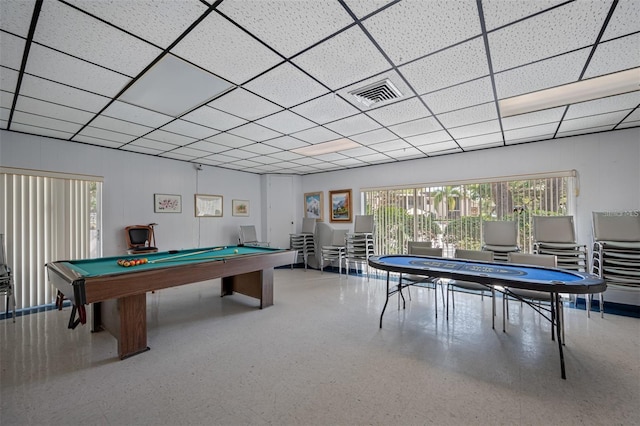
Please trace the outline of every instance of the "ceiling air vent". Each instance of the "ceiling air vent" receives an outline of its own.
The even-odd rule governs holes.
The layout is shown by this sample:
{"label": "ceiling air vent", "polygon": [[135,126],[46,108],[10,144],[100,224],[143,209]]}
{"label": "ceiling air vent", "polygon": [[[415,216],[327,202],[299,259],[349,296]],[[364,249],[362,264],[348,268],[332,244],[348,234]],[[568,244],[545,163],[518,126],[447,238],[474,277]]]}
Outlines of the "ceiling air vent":
{"label": "ceiling air vent", "polygon": [[351,94],[360,102],[368,107],[374,104],[402,97],[401,93],[393,84],[389,79],[385,79],[385,80],[374,83],[353,91],[349,92]]}

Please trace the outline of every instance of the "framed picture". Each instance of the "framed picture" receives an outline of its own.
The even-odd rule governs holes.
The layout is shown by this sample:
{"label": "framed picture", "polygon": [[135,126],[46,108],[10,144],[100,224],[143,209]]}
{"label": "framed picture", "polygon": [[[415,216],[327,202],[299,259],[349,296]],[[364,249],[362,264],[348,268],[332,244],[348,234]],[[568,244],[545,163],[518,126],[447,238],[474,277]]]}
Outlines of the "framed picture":
{"label": "framed picture", "polygon": [[233,201],[232,199],[232,215],[235,216],[249,216],[249,205],[250,205],[248,200],[238,200],[234,199]]}
{"label": "framed picture", "polygon": [[223,217],[223,197],[219,195],[215,195],[195,194],[195,217]]}
{"label": "framed picture", "polygon": [[154,194],[154,213],[182,213],[181,195],[164,194]]}
{"label": "framed picture", "polygon": [[304,218],[314,218],[318,221],[323,221],[323,192],[313,192],[309,193],[304,193]]}
{"label": "framed picture", "polygon": [[340,190],[329,191],[330,201],[330,222],[352,222],[352,207],[351,196],[352,194],[351,189],[346,189]]}

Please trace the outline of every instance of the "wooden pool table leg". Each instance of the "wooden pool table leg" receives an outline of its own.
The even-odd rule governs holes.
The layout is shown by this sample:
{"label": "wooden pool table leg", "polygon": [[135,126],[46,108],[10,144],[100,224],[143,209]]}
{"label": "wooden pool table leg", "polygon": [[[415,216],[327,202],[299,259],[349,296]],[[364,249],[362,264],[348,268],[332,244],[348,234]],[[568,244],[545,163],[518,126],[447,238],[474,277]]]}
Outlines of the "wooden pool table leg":
{"label": "wooden pool table leg", "polygon": [[221,296],[230,295],[237,292],[260,300],[260,309],[268,307],[273,305],[273,284],[274,268],[268,268],[266,269],[222,278],[221,292]]}
{"label": "wooden pool table leg", "polygon": [[99,307],[95,307],[99,310],[98,321],[94,316],[94,330],[101,328],[106,330],[116,338],[118,343],[118,354],[121,360],[129,357],[149,350],[147,343],[146,298],[146,293],[130,296],[112,300],[101,302]]}

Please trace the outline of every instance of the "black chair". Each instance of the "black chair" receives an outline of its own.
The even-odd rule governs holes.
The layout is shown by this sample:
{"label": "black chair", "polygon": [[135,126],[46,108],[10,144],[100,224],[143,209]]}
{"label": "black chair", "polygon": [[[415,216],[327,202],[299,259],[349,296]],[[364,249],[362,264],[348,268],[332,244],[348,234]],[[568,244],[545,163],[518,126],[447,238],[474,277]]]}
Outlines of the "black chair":
{"label": "black chair", "polygon": [[134,255],[148,253],[153,253],[158,251],[158,247],[155,247],[154,224],[147,225],[139,225],[127,226],[125,229],[126,237],[128,248],[127,252]]}

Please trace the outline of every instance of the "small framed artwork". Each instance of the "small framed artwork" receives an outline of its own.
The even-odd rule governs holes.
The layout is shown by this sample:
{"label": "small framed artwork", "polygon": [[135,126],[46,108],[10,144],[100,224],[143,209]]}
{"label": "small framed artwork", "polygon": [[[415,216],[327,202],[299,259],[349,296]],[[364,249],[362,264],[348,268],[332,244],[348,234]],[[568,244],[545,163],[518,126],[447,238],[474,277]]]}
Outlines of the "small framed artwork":
{"label": "small framed artwork", "polygon": [[323,221],[323,192],[313,192],[309,193],[304,193],[304,218],[314,218],[318,221]]}
{"label": "small framed artwork", "polygon": [[218,195],[195,194],[195,217],[223,217],[223,196]]}
{"label": "small framed artwork", "polygon": [[330,222],[352,222],[352,207],[351,196],[352,194],[351,189],[346,189],[340,190],[329,191],[330,201]]}
{"label": "small framed artwork", "polygon": [[233,201],[232,199],[232,215],[235,216],[249,216],[249,201],[247,200],[238,200],[234,199]]}
{"label": "small framed artwork", "polygon": [[181,195],[163,194],[154,194],[154,213],[182,213]]}

